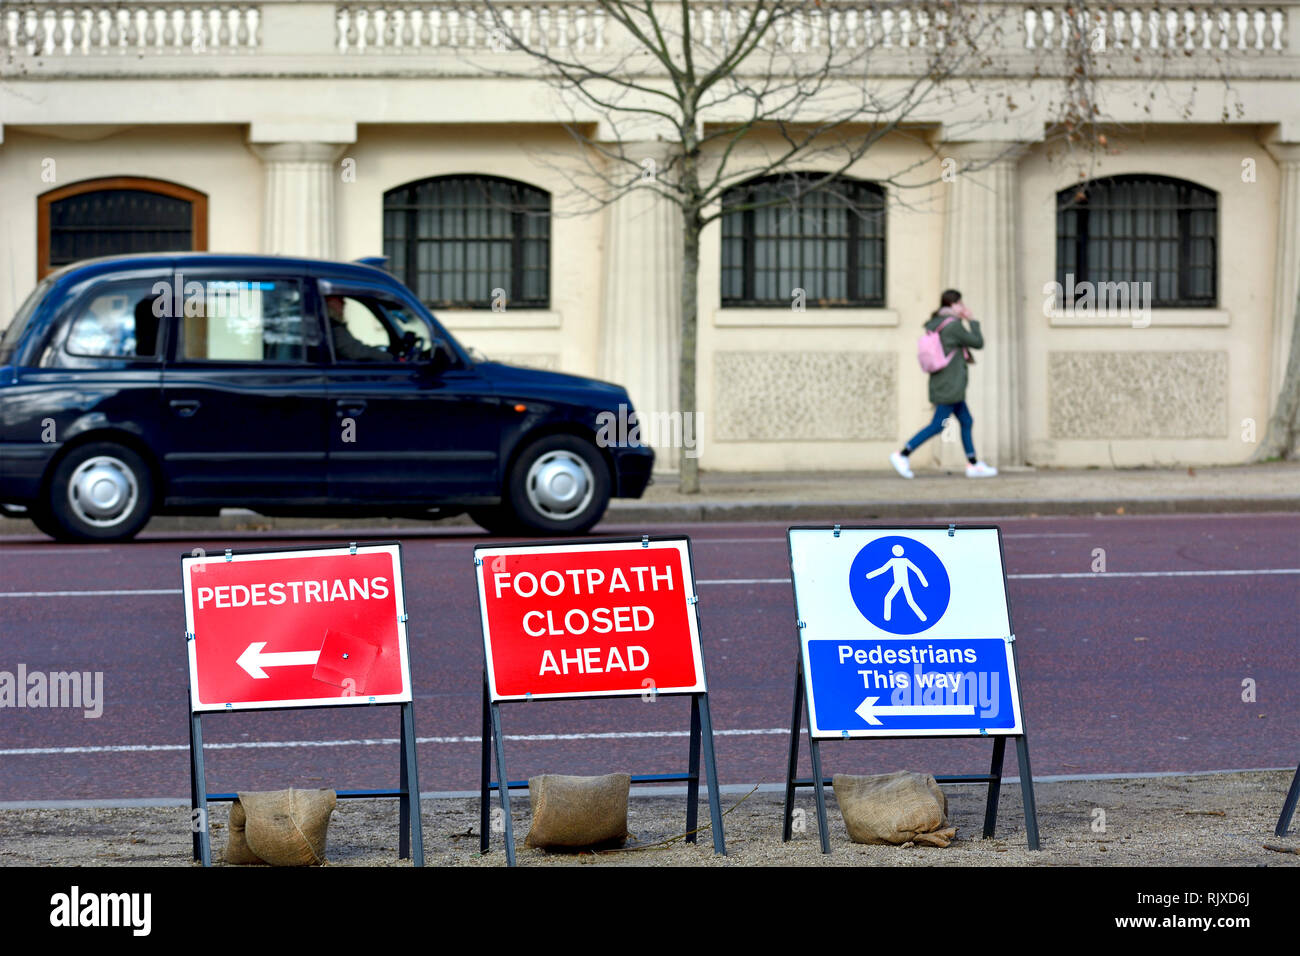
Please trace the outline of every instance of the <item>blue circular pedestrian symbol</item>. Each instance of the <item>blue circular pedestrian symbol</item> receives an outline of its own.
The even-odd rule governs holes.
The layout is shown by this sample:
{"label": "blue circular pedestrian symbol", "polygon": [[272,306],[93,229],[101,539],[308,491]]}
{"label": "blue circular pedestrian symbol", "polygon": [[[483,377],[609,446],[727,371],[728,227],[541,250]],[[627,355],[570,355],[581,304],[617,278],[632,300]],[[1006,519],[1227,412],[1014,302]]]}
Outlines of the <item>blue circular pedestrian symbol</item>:
{"label": "blue circular pedestrian symbol", "polygon": [[949,604],[951,588],[947,571],[936,554],[917,540],[900,536],[885,536],[875,540],[861,549],[850,566],[849,585],[852,598],[862,615],[875,626],[890,633],[906,635],[915,634],[932,627],[944,614]]}

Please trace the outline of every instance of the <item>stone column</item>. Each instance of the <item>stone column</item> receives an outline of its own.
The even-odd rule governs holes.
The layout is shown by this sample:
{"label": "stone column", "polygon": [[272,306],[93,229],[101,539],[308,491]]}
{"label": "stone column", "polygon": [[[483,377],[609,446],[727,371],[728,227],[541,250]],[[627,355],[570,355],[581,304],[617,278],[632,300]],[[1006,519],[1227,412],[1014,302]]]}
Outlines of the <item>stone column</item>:
{"label": "stone column", "polygon": [[[1019,299],[1018,164],[1028,144],[1005,141],[951,143],[943,148],[943,156],[956,159],[955,180],[947,185],[943,258],[941,276],[942,287],[960,289],[965,303],[980,321],[986,346],[975,354],[966,400],[974,418],[975,449],[981,459],[1000,468],[1024,464],[1024,331]],[[959,440],[952,442],[935,441],[936,453],[945,467],[961,467],[965,457]],[[936,309],[942,288],[933,294]]]}
{"label": "stone column", "polygon": [[319,142],[282,142],[278,143],[253,143],[249,146],[264,164],[265,180],[262,252],[270,254],[283,254],[332,259],[336,254],[335,182],[338,172],[335,164],[345,149],[343,145]]}
{"label": "stone column", "polygon": [[[1297,294],[1300,289],[1300,143],[1268,143],[1267,148],[1279,166],[1280,176],[1271,340],[1271,353],[1266,365],[1269,387],[1266,402],[1271,413],[1280,390],[1286,369],[1294,326]],[[1268,423],[1259,422],[1259,435],[1264,433]]]}
{"label": "stone column", "polygon": [[[633,189],[606,208],[600,346],[600,375],[627,388],[634,407],[642,416],[655,415],[661,423],[678,405],[678,373],[680,349],[680,276],[682,257],[682,223],[679,208],[646,185]],[[656,471],[675,471],[679,466],[679,450],[662,442],[656,446]],[[657,147],[647,143],[644,151],[647,158],[656,157]]]}

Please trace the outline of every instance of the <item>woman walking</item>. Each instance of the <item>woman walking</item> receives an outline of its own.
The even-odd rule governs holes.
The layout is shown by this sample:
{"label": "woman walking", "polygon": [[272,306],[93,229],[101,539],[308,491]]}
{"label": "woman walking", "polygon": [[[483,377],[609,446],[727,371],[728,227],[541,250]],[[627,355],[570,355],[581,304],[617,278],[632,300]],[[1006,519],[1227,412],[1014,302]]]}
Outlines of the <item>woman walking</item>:
{"label": "woman walking", "polygon": [[[919,446],[942,430],[944,421],[954,415],[960,426],[963,445],[967,457],[966,474],[968,478],[993,477],[998,470],[977,459],[972,438],[972,417],[965,400],[969,364],[974,362],[969,350],[982,348],[984,344],[979,323],[963,303],[960,291],[949,289],[942,293],[940,307],[925,324],[927,333],[936,333],[943,352],[930,359],[937,368],[929,374],[929,400],[936,406],[933,420],[909,440],[901,450],[890,455],[890,462],[901,477],[909,479],[914,477],[908,457]],[[924,338],[921,348],[923,368],[926,362],[926,346]],[[963,320],[969,321],[970,329],[966,327]]]}

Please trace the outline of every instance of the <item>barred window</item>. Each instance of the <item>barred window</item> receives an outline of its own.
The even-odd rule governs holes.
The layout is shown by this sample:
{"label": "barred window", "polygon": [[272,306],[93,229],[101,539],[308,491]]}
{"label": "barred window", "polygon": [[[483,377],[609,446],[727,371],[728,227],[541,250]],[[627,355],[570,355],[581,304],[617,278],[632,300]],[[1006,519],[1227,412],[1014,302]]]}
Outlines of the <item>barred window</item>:
{"label": "barred window", "polygon": [[433,178],[400,186],[384,194],[384,250],[396,274],[430,307],[491,308],[503,289],[506,304],[513,307],[544,308],[549,306],[549,234],[551,206],[549,193],[518,182],[491,177],[458,176]]}
{"label": "barred window", "polygon": [[883,307],[885,303],[885,208],[883,188],[874,183],[843,179],[809,193],[809,176],[799,174],[762,178],[731,188],[723,196],[722,283],[722,306],[790,307],[796,289],[804,290],[808,305],[823,306]]}
{"label": "barred window", "polygon": [[1186,181],[1153,175],[1124,175],[1093,180],[1057,193],[1057,279],[1065,290],[1083,283],[1150,283],[1151,307],[1214,307],[1217,300],[1217,193]]}
{"label": "barred window", "polygon": [[207,247],[207,195],[173,183],[134,177],[113,177],[74,183],[45,193],[37,199],[38,273],[41,277],[60,267],[81,260],[103,256],[184,251],[204,251]]}

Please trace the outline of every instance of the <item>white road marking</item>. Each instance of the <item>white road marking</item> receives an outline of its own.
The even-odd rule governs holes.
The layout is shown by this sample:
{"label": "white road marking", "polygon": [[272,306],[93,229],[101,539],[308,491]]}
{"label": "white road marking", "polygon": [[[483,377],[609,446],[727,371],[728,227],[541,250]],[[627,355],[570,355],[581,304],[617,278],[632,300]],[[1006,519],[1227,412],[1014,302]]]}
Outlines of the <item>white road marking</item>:
{"label": "white road marking", "polygon": [[696,585],[745,584],[767,584],[790,583],[790,577],[782,578],[749,578],[727,579],[697,579]]}
{"label": "white road marking", "polygon": [[63,597],[74,597],[150,596],[163,595],[182,595],[182,589],[127,589],[105,590],[76,590],[0,592],[0,597],[13,598]]}
{"label": "white road marking", "polygon": [[[1274,569],[1194,570],[1170,571],[1116,571],[1094,572],[1038,573],[1009,573],[1006,578],[1020,580],[1059,579],[1092,579],[1154,577],[1193,577],[1275,575],[1300,574],[1300,568]],[[708,579],[697,580],[697,585],[754,584],[788,584],[792,580],[788,577],[772,578]]]}
{"label": "white road marking", "polygon": [[[1096,579],[1164,577],[1272,576],[1300,574],[1300,568],[1274,568],[1270,569],[1217,569],[1195,570],[1026,573],[1009,573],[1006,578],[1013,580]],[[114,590],[77,590],[0,592],[0,598],[153,596],[180,595],[182,589],[118,589]],[[697,579],[697,585],[749,585],[790,584],[790,577],[759,578]]]}
{"label": "white road marking", "polygon": [[[188,751],[189,744],[139,744],[135,745],[114,745],[0,749],[0,756],[98,754]],[[367,739],[227,742],[221,743],[205,742],[204,750],[222,750],[397,745],[400,738],[371,738]],[[546,742],[578,740],[673,738],[688,737],[688,730],[671,731],[619,732],[552,734],[506,735],[505,740],[519,742]],[[436,736],[432,737],[417,737],[416,744],[482,744],[480,736]],[[714,736],[789,735],[789,728],[714,730]]]}
{"label": "white road marking", "polygon": [[1095,536],[1096,532],[1043,532],[1041,533],[1009,533],[1001,535],[1004,539],[1015,538],[1030,539],[1034,538],[1075,537],[1091,537]]}
{"label": "white road marking", "polygon": [[1009,579],[1071,579],[1121,577],[1127,578],[1144,577],[1183,577],[1228,576],[1277,575],[1300,574],[1300,568],[1284,568],[1278,569],[1193,570],[1153,571],[1120,571],[1053,573],[1030,573],[1008,574]]}
{"label": "white road marking", "polygon": [[[692,545],[710,544],[787,543],[787,537],[714,538],[692,537]],[[1096,532],[1044,532],[1042,533],[1007,533],[1002,535],[1003,539],[1063,538],[1095,537]]]}
{"label": "white road marking", "polygon": [[52,545],[44,548],[21,548],[11,549],[0,546],[0,557],[15,555],[44,555],[65,557],[91,553],[102,553],[114,550],[106,547],[76,548],[69,548]]}

